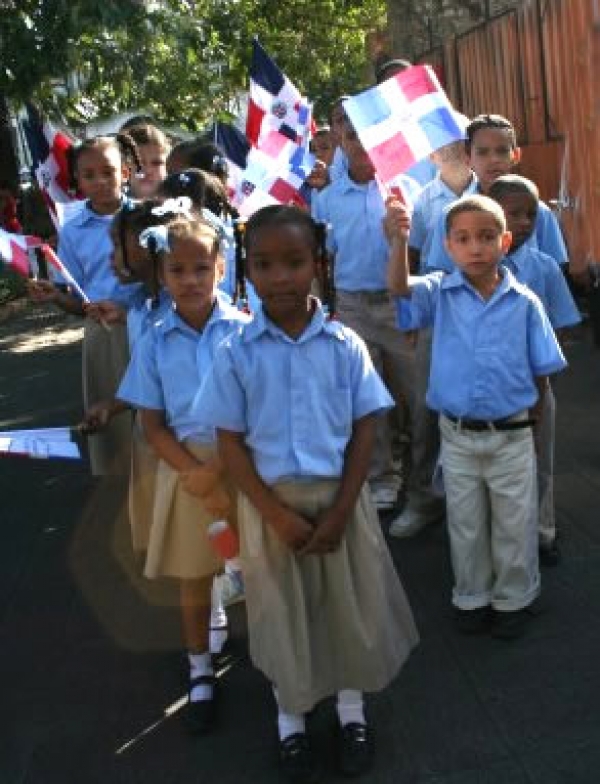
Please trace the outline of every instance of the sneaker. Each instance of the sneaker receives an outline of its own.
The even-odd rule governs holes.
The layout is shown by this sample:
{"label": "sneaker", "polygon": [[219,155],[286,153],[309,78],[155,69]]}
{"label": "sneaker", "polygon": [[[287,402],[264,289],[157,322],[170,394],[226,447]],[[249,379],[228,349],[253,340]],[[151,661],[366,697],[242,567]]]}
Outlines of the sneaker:
{"label": "sneaker", "polygon": [[321,773],[314,756],[308,737],[305,733],[295,733],[279,742],[279,756],[281,768],[286,779],[293,784],[315,784],[321,777]]}
{"label": "sneaker", "polygon": [[463,634],[479,634],[489,632],[491,627],[493,615],[490,606],[466,610],[455,607],[455,622],[457,630]]}
{"label": "sneaker", "polygon": [[409,507],[402,511],[400,515],[393,520],[388,531],[390,536],[397,538],[408,538],[414,536],[427,526],[429,521],[423,516]]}
{"label": "sneaker", "polygon": [[241,601],[245,600],[245,592],[242,572],[238,570],[231,570],[219,575],[215,578],[216,588],[220,593],[221,599],[224,607],[228,607]]}
{"label": "sneaker", "polygon": [[394,489],[386,487],[371,488],[371,493],[374,504],[377,510],[387,510],[392,509],[396,505],[398,492]]}

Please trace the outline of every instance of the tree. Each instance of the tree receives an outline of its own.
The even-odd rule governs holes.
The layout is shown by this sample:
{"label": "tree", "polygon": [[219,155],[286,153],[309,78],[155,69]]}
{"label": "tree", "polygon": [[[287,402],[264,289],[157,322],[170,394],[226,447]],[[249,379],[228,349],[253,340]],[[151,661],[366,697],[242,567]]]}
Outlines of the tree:
{"label": "tree", "polygon": [[142,106],[164,121],[180,123],[194,130],[214,117],[224,118],[234,107],[236,98],[246,91],[252,38],[256,34],[286,73],[317,105],[317,110],[323,114],[337,94],[356,91],[371,80],[366,68],[365,33],[385,22],[385,0],[296,0],[292,4],[263,0],[101,0],[5,0],[0,7],[0,48],[3,54],[0,70],[0,88],[14,104],[32,98],[43,106],[60,110],[68,117],[76,120]]}

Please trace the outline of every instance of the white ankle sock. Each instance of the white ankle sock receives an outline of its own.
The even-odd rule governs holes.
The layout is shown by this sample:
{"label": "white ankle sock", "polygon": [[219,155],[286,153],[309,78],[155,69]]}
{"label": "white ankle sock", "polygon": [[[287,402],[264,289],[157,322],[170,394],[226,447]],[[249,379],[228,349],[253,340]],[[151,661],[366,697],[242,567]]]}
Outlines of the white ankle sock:
{"label": "white ankle sock", "polygon": [[277,689],[273,686],[273,691],[278,709],[278,713],[277,722],[280,741],[296,733],[305,733],[306,729],[305,724],[305,717],[301,714],[292,714],[282,711],[279,703]]}
{"label": "white ankle sock", "polygon": [[[190,678],[193,679],[202,675],[214,675],[210,651],[201,654],[188,652],[188,658],[190,666]],[[193,688],[190,694],[190,698],[191,702],[211,699],[213,695],[213,687],[208,684],[199,684]]]}
{"label": "white ankle sock", "polygon": [[366,724],[364,713],[364,704],[362,692],[355,690],[346,689],[338,692],[337,711],[341,727],[351,723]]}

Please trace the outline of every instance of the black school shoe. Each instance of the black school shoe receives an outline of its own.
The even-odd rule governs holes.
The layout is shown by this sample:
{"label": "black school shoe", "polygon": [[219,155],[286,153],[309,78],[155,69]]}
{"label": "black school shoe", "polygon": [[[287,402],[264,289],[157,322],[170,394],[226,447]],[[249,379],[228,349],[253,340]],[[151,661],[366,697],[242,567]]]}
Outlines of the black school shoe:
{"label": "black school shoe", "polygon": [[[217,681],[214,675],[202,675],[189,680],[188,692],[188,702],[184,710],[183,717],[189,732],[195,735],[203,735],[208,733],[213,730],[216,723],[217,713],[218,691],[218,686]],[[191,694],[194,688],[202,684],[212,686],[212,698],[203,700],[191,701]]]}
{"label": "black school shoe", "polygon": [[458,631],[463,634],[481,634],[489,632],[492,624],[492,609],[488,606],[483,607],[470,610],[455,608],[455,624]]}
{"label": "black school shoe", "polygon": [[279,741],[279,756],[281,769],[287,780],[293,784],[315,784],[321,779],[321,771],[315,759],[310,742],[306,733],[295,733]]}
{"label": "black school shoe", "polygon": [[491,635],[496,638],[506,640],[515,640],[522,636],[531,620],[532,613],[529,607],[514,611],[507,611],[503,612],[495,611],[491,629]]}
{"label": "black school shoe", "polygon": [[357,777],[367,772],[371,768],[374,748],[371,732],[366,724],[352,722],[338,728],[337,746],[338,764],[340,772],[347,777]]}

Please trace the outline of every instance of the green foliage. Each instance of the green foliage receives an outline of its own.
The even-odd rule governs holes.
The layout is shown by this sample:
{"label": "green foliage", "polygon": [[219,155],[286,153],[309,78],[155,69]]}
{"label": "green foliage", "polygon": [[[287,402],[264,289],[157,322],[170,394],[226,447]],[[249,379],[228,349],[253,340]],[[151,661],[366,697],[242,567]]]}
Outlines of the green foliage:
{"label": "green foliage", "polygon": [[4,0],[0,4],[0,91],[15,103],[32,98],[47,108],[57,105],[67,116],[81,121],[86,112],[94,117],[136,107],[147,109],[165,122],[174,122],[195,130],[213,117],[225,118],[237,110],[236,101],[246,93],[252,38],[256,34],[281,67],[310,99],[316,101],[317,113],[323,116],[333,99],[343,92],[356,91],[371,79],[366,64],[365,33],[381,25],[385,18],[385,0],[297,0],[288,3],[275,0],[100,0]]}

